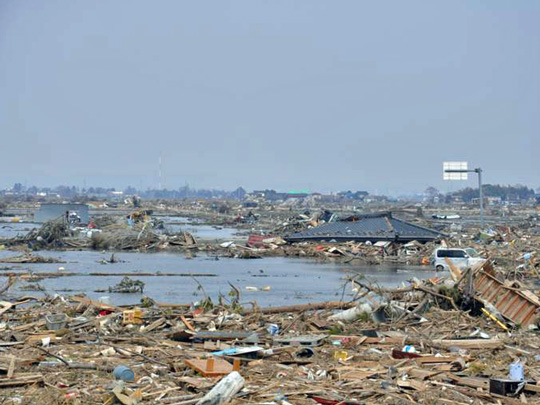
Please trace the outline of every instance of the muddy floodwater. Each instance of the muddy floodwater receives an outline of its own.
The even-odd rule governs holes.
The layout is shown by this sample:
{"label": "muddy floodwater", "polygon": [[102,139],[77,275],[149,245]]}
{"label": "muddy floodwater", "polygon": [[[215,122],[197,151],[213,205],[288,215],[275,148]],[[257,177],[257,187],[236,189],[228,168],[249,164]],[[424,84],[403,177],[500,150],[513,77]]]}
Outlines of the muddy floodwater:
{"label": "muddy floodwater", "polygon": [[[242,291],[241,302],[248,302],[256,300],[260,306],[278,306],[340,299],[345,290],[345,297],[352,297],[351,285],[344,280],[350,274],[363,274],[368,279],[386,287],[394,287],[415,277],[422,279],[442,275],[428,267],[412,266],[357,266],[327,262],[321,263],[310,259],[286,258],[280,257],[249,260],[210,257],[201,255],[190,259],[181,254],[169,253],[115,253],[116,258],[122,262],[111,264],[99,264],[102,260],[110,258],[111,253],[88,251],[46,251],[38,254],[59,259],[67,263],[25,264],[0,264],[0,274],[7,272],[32,272],[38,275],[45,272],[76,273],[76,275],[42,279],[39,283],[50,294],[69,294],[84,293],[95,299],[108,295],[112,303],[119,305],[139,303],[142,295],[138,293],[125,294],[104,292],[95,292],[95,290],[106,290],[120,282],[122,275],[111,275],[111,273],[132,273],[131,277],[142,281],[146,284],[144,293],[159,302],[186,304],[203,298],[203,292],[198,290],[197,280],[211,298],[215,300],[220,292],[226,296],[230,290],[229,281]],[[0,258],[15,256],[16,252],[0,251]],[[24,291],[19,292],[26,295],[41,295],[36,291]],[[14,291],[26,285],[26,281],[19,281]],[[251,291],[245,287],[256,287],[259,291]],[[270,291],[261,291],[262,287],[270,287]],[[140,275],[151,272],[154,276]]]}

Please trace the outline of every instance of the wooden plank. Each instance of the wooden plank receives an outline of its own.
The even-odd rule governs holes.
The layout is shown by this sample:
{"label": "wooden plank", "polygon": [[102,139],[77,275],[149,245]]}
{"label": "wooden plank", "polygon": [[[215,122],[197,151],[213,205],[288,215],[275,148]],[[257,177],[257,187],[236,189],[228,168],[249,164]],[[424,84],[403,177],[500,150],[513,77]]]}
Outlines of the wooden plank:
{"label": "wooden plank", "polygon": [[12,378],[13,378],[15,367],[15,360],[16,360],[14,356],[11,356],[11,358],[8,369],[7,374],[7,378],[11,379]]}
{"label": "wooden plank", "polygon": [[24,385],[39,383],[43,382],[43,374],[18,374],[17,377],[9,379],[10,378],[0,378],[0,387],[13,387],[17,386]]}
{"label": "wooden plank", "polygon": [[24,341],[8,342],[1,342],[0,340],[0,347],[7,347],[20,345],[24,345],[25,343]]}
{"label": "wooden plank", "polygon": [[235,362],[237,367],[235,367],[230,363],[225,360],[218,358],[210,358],[208,359],[186,359],[185,362],[188,366],[198,372],[202,375],[206,377],[216,377],[226,375],[232,372],[236,368],[239,368],[239,362]]}
{"label": "wooden plank", "polygon": [[315,310],[347,309],[355,306],[358,304],[355,302],[318,302],[320,303],[305,304],[301,304],[281,307],[277,307],[257,308],[243,311],[241,315],[246,315],[255,313],[270,314],[293,312],[297,313],[302,311]]}
{"label": "wooden plank", "polygon": [[341,373],[339,375],[340,380],[363,380],[376,375],[383,374],[389,372],[385,369],[378,369],[373,370],[353,370]]}
{"label": "wooden plank", "polygon": [[529,384],[525,384],[525,388],[524,386],[525,391],[540,393],[540,387],[539,385]]}
{"label": "wooden plank", "polygon": [[443,356],[439,356],[427,355],[428,356],[423,356],[413,359],[419,364],[426,364],[445,363],[451,363],[455,361],[458,357]]}
{"label": "wooden plank", "polygon": [[61,338],[60,337],[56,337],[55,333],[43,333],[41,334],[31,335],[26,338],[25,343],[28,344],[32,344],[37,342],[41,342],[43,338],[44,339],[49,338],[51,343],[53,343],[61,340]]}
{"label": "wooden plank", "polygon": [[[15,357],[15,367],[28,367],[34,364],[38,363],[43,360],[43,356],[39,356],[32,358],[19,358]],[[12,356],[6,356],[0,357],[0,370],[8,371]]]}
{"label": "wooden plank", "polygon": [[45,320],[41,320],[39,321],[26,324],[19,325],[12,328],[10,329],[14,332],[21,332],[26,330],[31,329],[35,327],[40,327],[45,325],[46,323],[46,321]]}
{"label": "wooden plank", "polygon": [[143,333],[147,333],[152,331],[162,326],[166,323],[166,319],[164,318],[159,318],[159,319],[155,321],[146,327],[144,328]]}
{"label": "wooden plank", "polygon": [[426,384],[422,382],[410,379],[406,380],[397,379],[397,386],[401,388],[404,388],[413,389],[417,391],[425,391],[427,388]]}
{"label": "wooden plank", "polygon": [[432,343],[439,346],[448,347],[454,346],[455,347],[467,349],[490,349],[503,348],[505,343],[501,340],[492,338],[493,339],[440,339],[432,340]]}
{"label": "wooden plank", "polygon": [[180,318],[187,328],[192,331],[195,331],[195,329],[193,325],[188,321],[184,315],[180,315]]}
{"label": "wooden plank", "polygon": [[407,371],[407,373],[410,377],[419,379],[424,380],[429,379],[433,377],[442,373],[442,371],[437,371],[429,370],[418,368],[411,368],[411,369]]}
{"label": "wooden plank", "polygon": [[489,389],[489,380],[485,378],[460,377],[452,373],[448,373],[445,375],[457,385],[465,386],[475,388],[481,388],[487,390]]}
{"label": "wooden plank", "polygon": [[432,370],[440,372],[447,372],[452,371],[453,367],[454,369],[453,365],[449,364],[441,364],[439,365],[431,365],[430,368]]}

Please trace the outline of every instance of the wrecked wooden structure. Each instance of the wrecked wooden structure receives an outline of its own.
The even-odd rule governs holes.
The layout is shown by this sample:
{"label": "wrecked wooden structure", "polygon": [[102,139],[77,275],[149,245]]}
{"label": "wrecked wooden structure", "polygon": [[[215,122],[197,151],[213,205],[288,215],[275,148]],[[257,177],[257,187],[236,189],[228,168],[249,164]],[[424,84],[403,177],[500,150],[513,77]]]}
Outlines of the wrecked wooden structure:
{"label": "wrecked wooden structure", "polygon": [[392,241],[394,242],[405,243],[413,241],[424,242],[432,241],[443,236],[440,232],[419,226],[394,217],[390,212],[352,216],[338,221],[325,224],[291,234],[284,238],[289,242],[316,241],[329,241],[344,242],[348,241],[365,242]]}
{"label": "wrecked wooden structure", "polygon": [[478,294],[481,298],[495,307],[501,314],[504,317],[516,324],[525,327],[536,321],[539,315],[540,302],[537,296],[526,291],[516,283],[506,280],[501,280],[497,278],[489,261],[486,261],[486,264],[479,269],[474,275],[474,287]]}

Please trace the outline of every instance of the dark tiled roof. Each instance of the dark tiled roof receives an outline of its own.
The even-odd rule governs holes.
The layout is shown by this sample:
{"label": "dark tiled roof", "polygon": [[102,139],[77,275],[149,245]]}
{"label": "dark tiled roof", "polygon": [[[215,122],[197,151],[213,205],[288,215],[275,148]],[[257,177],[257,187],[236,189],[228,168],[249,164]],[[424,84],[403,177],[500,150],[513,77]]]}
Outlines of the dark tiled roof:
{"label": "dark tiled roof", "polygon": [[287,236],[286,240],[293,242],[312,240],[328,240],[347,241],[351,240],[358,241],[392,241],[405,242],[415,240],[423,242],[435,239],[441,235],[439,232],[408,223],[399,219],[393,217],[388,213],[374,215],[368,215],[351,218],[345,221],[340,221],[319,226]]}

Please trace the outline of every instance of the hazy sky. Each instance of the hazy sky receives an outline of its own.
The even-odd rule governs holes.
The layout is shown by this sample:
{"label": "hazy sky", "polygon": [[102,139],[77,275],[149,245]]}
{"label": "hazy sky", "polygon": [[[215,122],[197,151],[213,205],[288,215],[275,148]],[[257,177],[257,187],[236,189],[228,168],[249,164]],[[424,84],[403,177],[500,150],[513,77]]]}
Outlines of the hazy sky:
{"label": "hazy sky", "polygon": [[442,180],[442,160],[465,160],[484,169],[486,182],[540,186],[540,1],[317,1],[313,0],[255,1],[148,1],[0,0],[0,188],[17,182],[47,186],[60,184],[144,187],[157,186],[158,154],[163,156],[164,185],[172,189],[188,183],[197,188],[265,188],[331,191],[364,189],[382,192],[422,191],[430,184],[444,190],[476,182],[447,185]]}

